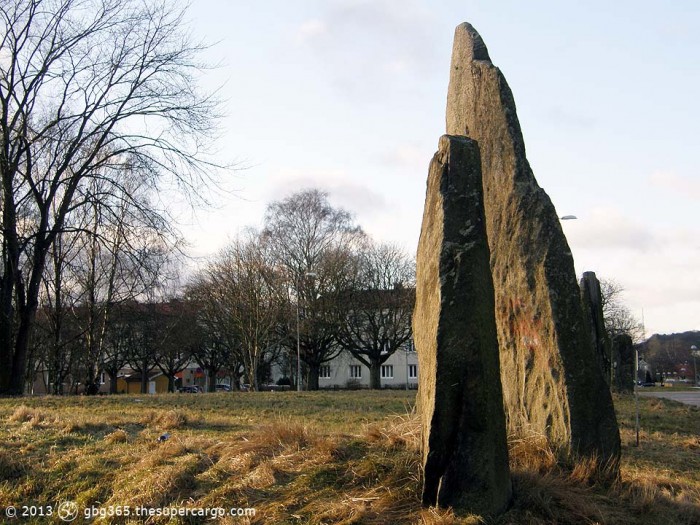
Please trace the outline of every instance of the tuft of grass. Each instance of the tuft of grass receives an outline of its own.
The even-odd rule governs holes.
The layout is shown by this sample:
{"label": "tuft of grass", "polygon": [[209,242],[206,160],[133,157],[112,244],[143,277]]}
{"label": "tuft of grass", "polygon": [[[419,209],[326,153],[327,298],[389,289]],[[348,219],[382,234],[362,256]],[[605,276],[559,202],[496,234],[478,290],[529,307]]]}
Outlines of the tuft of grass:
{"label": "tuft of grass", "polygon": [[26,473],[27,469],[25,465],[16,455],[4,450],[0,450],[0,481],[13,480],[23,477]]}
{"label": "tuft of grass", "polygon": [[45,423],[53,422],[56,418],[51,418],[42,410],[35,408],[33,408],[23,404],[15,409],[8,419],[12,422],[24,423],[33,428],[40,426]]}
{"label": "tuft of grass", "polygon": [[558,459],[562,454],[558,451],[553,449],[550,443],[544,435],[531,431],[527,431],[518,436],[512,435],[508,437],[509,458],[511,470],[518,470],[536,472],[543,474],[551,472],[553,468],[557,465]]}
{"label": "tuft of grass", "polygon": [[170,410],[154,410],[147,412],[141,420],[141,423],[149,427],[155,427],[161,430],[170,430],[185,427],[189,421],[187,414],[183,410],[175,409]]}
{"label": "tuft of grass", "polygon": [[391,448],[404,448],[419,452],[421,445],[421,423],[418,414],[414,412],[403,415],[397,415],[391,416],[384,421],[367,425],[364,430],[365,437],[368,441],[382,443]]}
{"label": "tuft of grass", "polygon": [[128,440],[128,433],[122,429],[118,429],[113,432],[108,434],[104,438],[105,442],[110,444],[121,443],[126,443]]}
{"label": "tuft of grass", "polygon": [[263,447],[280,447],[283,449],[301,450],[310,447],[318,441],[318,435],[313,431],[309,425],[302,422],[296,422],[287,418],[286,420],[278,420],[264,426],[256,436],[255,443]]}
{"label": "tuft of grass", "polygon": [[38,410],[29,407],[23,404],[17,407],[9,417],[9,421],[18,422],[22,423],[23,422],[28,421],[33,418],[38,414]]}

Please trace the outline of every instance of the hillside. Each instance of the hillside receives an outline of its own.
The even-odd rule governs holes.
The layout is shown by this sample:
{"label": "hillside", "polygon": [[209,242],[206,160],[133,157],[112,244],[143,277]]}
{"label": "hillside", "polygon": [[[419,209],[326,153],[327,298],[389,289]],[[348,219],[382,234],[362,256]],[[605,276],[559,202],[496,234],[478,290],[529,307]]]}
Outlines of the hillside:
{"label": "hillside", "polygon": [[692,372],[693,360],[689,348],[694,345],[700,348],[700,331],[689,331],[681,333],[676,333],[667,335],[655,334],[646,341],[638,345],[639,354],[651,367],[653,373],[660,373],[669,372],[677,374],[680,378],[683,374],[683,369],[687,370],[687,377],[692,379]]}

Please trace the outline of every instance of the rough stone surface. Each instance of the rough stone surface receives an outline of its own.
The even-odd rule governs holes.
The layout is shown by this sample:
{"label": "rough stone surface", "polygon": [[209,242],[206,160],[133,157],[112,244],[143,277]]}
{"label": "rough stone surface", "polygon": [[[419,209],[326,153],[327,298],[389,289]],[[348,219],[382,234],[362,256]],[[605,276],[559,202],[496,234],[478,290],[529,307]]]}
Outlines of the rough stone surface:
{"label": "rough stone surface", "polygon": [[613,379],[614,368],[612,364],[612,347],[610,339],[605,328],[601,290],[600,283],[594,272],[584,272],[580,282],[582,308],[585,318],[590,339],[593,345],[596,357],[596,361],[609,387]]}
{"label": "rough stone surface", "polygon": [[617,334],[612,339],[612,350],[615,367],[614,382],[613,386],[617,392],[628,393],[633,391],[635,378],[634,377],[635,354],[633,342],[631,338],[628,334]]}
{"label": "rough stone surface", "polygon": [[620,438],[610,393],[599,369],[585,325],[572,257],[554,207],[545,192],[538,186],[528,162],[512,93],[499,69],[492,64],[484,42],[473,27],[466,23],[456,27],[447,104],[447,134],[467,135],[477,141],[481,151],[486,227],[490,249],[504,397],[509,431],[518,435],[534,432],[546,435],[555,446],[562,446],[572,451],[614,462],[619,458]]}
{"label": "rough stone surface", "polygon": [[420,368],[418,403],[422,419],[424,468],[423,502],[427,505],[449,506],[476,514],[495,515],[506,508],[511,494],[506,433],[499,368],[498,346],[494,316],[493,287],[489,264],[489,252],[484,226],[482,186],[478,145],[466,137],[442,136],[439,142],[439,148],[430,165],[422,227],[417,256],[417,285],[413,327]]}

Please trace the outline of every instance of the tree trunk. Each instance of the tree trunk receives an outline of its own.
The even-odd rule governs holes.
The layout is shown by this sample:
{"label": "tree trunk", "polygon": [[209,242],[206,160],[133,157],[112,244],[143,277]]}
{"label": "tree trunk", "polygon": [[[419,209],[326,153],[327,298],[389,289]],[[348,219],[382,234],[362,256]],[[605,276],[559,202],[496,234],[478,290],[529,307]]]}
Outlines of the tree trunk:
{"label": "tree trunk", "polygon": [[174,374],[169,374],[167,375],[168,379],[168,392],[170,393],[174,393],[175,391],[175,378]]}
{"label": "tree trunk", "polygon": [[5,276],[0,277],[0,307],[2,310],[0,313],[0,394],[5,394],[10,393],[10,387],[12,372],[13,350],[12,338],[14,313],[12,305],[11,288],[8,281],[12,278],[7,272],[7,266],[5,269]]}
{"label": "tree trunk", "polygon": [[95,364],[90,364],[88,375],[85,382],[85,395],[97,395],[100,389],[99,378],[99,372]]}
{"label": "tree trunk", "polygon": [[147,394],[148,392],[148,373],[147,366],[142,366],[141,375],[141,394]]}
{"label": "tree trunk", "polygon": [[208,370],[208,377],[207,392],[211,392],[209,393],[215,392],[216,378],[217,378],[218,369],[212,368],[209,369]]}
{"label": "tree trunk", "polygon": [[260,391],[260,384],[258,376],[259,361],[257,358],[253,358],[249,367],[247,371],[247,375],[250,386],[250,391]]}
{"label": "tree trunk", "polygon": [[[36,239],[32,258],[33,264],[23,307],[19,312],[19,325],[15,341],[14,354],[12,361],[12,372],[9,391],[10,395],[23,395],[25,388],[25,376],[27,368],[27,361],[30,335],[38,306],[38,296],[44,269],[46,252],[48,251],[48,246],[43,236],[38,234]],[[42,217],[41,233],[45,232],[45,221]],[[6,274],[7,279],[13,277]],[[0,385],[1,392],[4,385]]]}
{"label": "tree trunk", "polygon": [[117,393],[118,371],[110,370],[112,371],[108,371],[108,373],[110,380],[110,388],[109,393],[112,394],[117,394]]}
{"label": "tree trunk", "polygon": [[10,379],[10,383],[9,394],[19,396],[24,394],[25,388],[25,379],[27,364],[28,345],[30,332],[36,309],[36,305],[28,305],[21,314],[21,318],[18,332],[16,336],[14,358],[12,361],[12,371]]}
{"label": "tree trunk", "polygon": [[381,389],[381,363],[375,360],[370,360],[370,375],[369,377],[370,381],[370,389]]}
{"label": "tree trunk", "polygon": [[308,378],[308,391],[315,391],[319,390],[319,380],[320,364],[313,363],[308,365],[308,369],[309,373]]}

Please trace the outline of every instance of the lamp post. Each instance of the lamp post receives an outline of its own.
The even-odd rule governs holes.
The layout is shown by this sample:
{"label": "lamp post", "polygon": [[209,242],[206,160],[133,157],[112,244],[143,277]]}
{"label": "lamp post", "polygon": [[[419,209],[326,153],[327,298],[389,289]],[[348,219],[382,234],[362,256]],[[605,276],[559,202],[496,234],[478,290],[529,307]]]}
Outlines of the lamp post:
{"label": "lamp post", "polygon": [[635,353],[634,374],[634,387],[635,409],[635,422],[636,442],[636,446],[639,447],[640,443],[639,411],[638,385],[639,357],[638,348],[635,344],[634,349]]}
{"label": "lamp post", "polygon": [[[301,391],[301,377],[300,354],[300,283],[300,278],[297,278],[296,285],[297,298],[296,305],[296,319],[297,353],[297,391]],[[306,272],[303,277],[315,278],[318,275],[314,272]]]}
{"label": "lamp post", "polygon": [[700,356],[700,352],[695,344],[690,347],[692,358],[693,356],[694,372],[694,385],[697,386],[698,384],[698,376],[696,362],[696,358]]}

